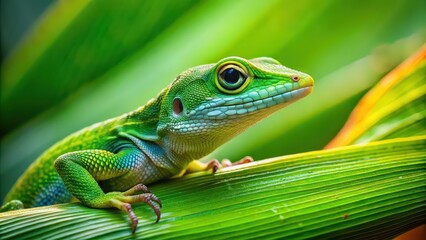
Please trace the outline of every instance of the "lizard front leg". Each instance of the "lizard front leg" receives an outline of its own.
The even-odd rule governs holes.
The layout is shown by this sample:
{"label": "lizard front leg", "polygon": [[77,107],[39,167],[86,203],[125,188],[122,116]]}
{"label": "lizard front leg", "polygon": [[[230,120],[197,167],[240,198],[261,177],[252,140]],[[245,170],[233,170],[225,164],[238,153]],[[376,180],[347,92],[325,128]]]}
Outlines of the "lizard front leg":
{"label": "lizard front leg", "polygon": [[[157,223],[160,217],[160,210],[158,206],[153,203],[156,202],[161,208],[161,202],[155,195],[151,193],[146,186],[139,184],[124,192],[112,192],[104,193],[97,182],[121,176],[127,173],[133,169],[137,163],[140,153],[132,149],[127,149],[116,154],[103,150],[87,150],[68,153],[60,156],[54,163],[56,169],[63,180],[68,190],[85,205],[94,208],[109,208],[114,207],[126,212],[132,223],[132,233],[135,232],[138,222],[137,218],[131,208],[131,203],[145,202],[153,209],[157,216]],[[145,192],[141,194],[136,193],[140,191]]]}

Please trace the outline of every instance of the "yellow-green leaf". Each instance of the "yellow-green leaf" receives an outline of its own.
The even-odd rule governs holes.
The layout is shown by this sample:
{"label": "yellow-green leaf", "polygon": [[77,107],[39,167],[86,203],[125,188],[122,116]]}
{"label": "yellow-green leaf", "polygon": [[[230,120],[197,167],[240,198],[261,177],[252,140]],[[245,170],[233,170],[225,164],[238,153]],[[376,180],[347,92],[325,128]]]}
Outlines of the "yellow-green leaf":
{"label": "yellow-green leaf", "polygon": [[386,76],[366,94],[353,111],[346,124],[338,135],[328,144],[327,148],[349,145],[355,143],[362,143],[399,137],[426,135],[426,44],[418,52],[392,71]]}

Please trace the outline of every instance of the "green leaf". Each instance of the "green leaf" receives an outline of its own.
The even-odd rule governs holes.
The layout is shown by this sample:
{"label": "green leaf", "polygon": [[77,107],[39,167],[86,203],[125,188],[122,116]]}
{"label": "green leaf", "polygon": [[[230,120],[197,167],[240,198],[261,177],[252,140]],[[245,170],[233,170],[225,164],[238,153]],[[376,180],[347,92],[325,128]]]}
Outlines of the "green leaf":
{"label": "green leaf", "polygon": [[[300,239],[312,238],[361,239],[365,238],[378,239],[391,238],[423,222],[426,216],[426,136],[389,140],[328,150],[318,151],[275,158],[224,169],[213,175],[206,173],[193,174],[179,179],[153,184],[151,190],[163,200],[162,218],[158,224],[154,224],[155,216],[146,205],[136,205],[135,212],[140,220],[136,236],[143,238],[169,239],[174,238],[194,239],[213,238],[217,239],[232,238],[283,238]],[[90,209],[77,203],[27,209],[0,214],[0,229],[3,238],[27,238],[69,239],[99,238],[116,239],[131,236],[130,223],[126,213],[115,210]]]}

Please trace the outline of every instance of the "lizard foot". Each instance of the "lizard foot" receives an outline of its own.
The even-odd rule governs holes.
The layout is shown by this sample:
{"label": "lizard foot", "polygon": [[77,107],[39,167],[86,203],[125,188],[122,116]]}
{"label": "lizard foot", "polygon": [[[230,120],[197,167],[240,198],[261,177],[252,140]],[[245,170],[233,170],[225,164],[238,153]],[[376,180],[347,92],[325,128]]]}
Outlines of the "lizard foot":
{"label": "lizard foot", "polygon": [[238,161],[233,163],[228,159],[223,159],[222,162],[222,166],[225,167],[233,166],[238,165],[249,163],[254,161],[252,157],[250,156],[246,156],[244,157]]}
{"label": "lizard foot", "polygon": [[247,156],[236,162],[232,163],[229,159],[226,159],[222,160],[222,164],[216,159],[214,159],[206,163],[196,160],[191,162],[185,170],[173,177],[179,177],[186,174],[197,172],[212,171],[213,173],[217,172],[220,168],[238,165],[253,162],[253,158],[249,156]]}
{"label": "lizard foot", "polygon": [[[138,224],[138,220],[132,209],[131,204],[136,203],[144,202],[153,209],[157,217],[156,222],[157,223],[161,216],[160,208],[162,207],[161,201],[153,194],[150,191],[144,184],[139,184],[122,193],[120,192],[113,192],[107,193],[105,197],[109,198],[109,203],[110,201],[111,206],[115,207],[127,213],[131,221],[132,227],[132,233],[135,233]],[[136,194],[141,191],[144,192],[141,194]]]}
{"label": "lizard foot", "polygon": [[221,163],[221,165],[217,159],[215,159],[211,160],[207,165],[205,169],[206,170],[212,169],[213,173],[217,172],[217,170],[223,167],[227,167],[239,165],[249,163],[254,161],[252,157],[250,156],[246,156],[244,157],[238,161],[233,163],[228,159],[223,159]]}

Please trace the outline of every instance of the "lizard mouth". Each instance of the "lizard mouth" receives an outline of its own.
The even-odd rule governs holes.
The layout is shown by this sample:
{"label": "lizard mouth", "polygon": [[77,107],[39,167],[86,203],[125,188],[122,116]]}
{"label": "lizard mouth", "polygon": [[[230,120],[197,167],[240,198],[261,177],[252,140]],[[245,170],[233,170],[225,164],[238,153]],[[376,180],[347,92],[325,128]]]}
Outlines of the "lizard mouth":
{"label": "lizard mouth", "polygon": [[276,106],[285,106],[309,94],[313,88],[312,84],[300,87],[296,84],[288,83],[274,86],[271,86],[266,89],[255,90],[241,95],[230,98],[223,98],[211,99],[189,113],[189,116],[195,116],[195,118],[210,119],[220,119],[240,117],[246,115],[256,112],[260,110]]}

